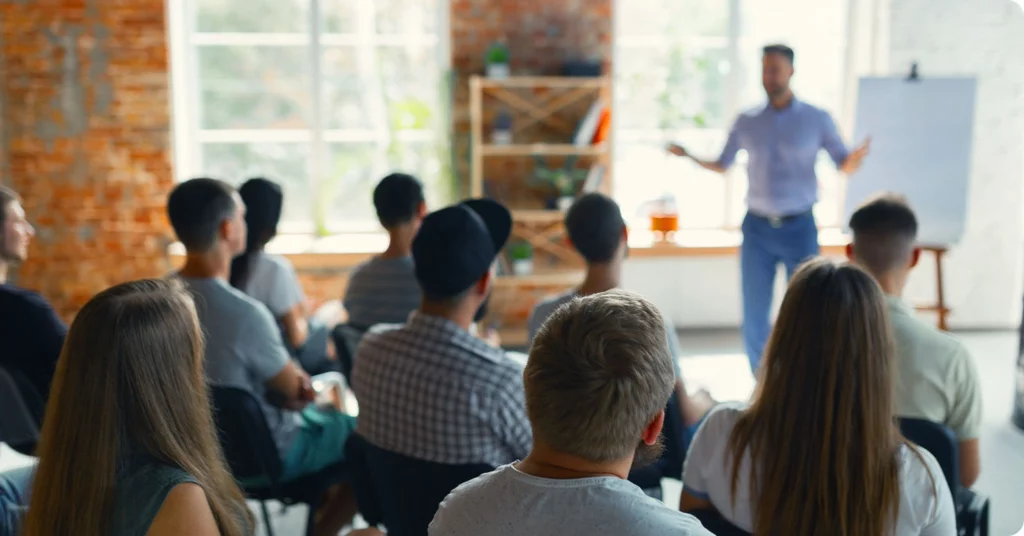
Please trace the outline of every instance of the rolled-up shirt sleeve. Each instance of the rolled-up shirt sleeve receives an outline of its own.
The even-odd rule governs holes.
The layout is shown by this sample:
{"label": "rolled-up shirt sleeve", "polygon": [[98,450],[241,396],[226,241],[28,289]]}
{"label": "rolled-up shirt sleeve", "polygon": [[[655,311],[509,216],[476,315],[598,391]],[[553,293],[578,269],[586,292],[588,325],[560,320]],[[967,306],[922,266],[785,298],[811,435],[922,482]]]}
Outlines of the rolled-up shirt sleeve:
{"label": "rolled-up shirt sleeve", "polygon": [[738,152],[741,148],[740,144],[739,135],[741,127],[740,119],[737,119],[730,130],[726,143],[716,163],[724,169],[731,167],[735,161]]}
{"label": "rolled-up shirt sleeve", "polygon": [[823,133],[822,146],[832,159],[836,166],[841,166],[847,158],[849,154],[849,150],[839,134],[838,129],[831,115],[827,112],[822,111],[822,123]]}

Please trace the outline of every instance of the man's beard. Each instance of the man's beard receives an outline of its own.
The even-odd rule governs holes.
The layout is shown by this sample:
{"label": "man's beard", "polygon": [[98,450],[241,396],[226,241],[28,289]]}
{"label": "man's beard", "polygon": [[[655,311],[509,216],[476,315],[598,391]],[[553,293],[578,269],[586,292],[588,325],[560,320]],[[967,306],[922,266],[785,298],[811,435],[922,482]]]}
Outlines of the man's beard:
{"label": "man's beard", "polygon": [[631,468],[631,470],[641,469],[659,460],[665,449],[662,435],[659,435],[655,443],[651,445],[648,445],[642,441],[637,446]]}

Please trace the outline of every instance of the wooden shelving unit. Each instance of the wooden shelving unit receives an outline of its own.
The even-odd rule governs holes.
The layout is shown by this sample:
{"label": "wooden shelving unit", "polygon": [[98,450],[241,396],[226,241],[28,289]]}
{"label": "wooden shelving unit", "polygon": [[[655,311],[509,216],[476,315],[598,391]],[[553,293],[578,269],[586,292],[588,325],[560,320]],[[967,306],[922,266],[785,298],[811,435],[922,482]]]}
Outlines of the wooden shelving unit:
{"label": "wooden shelving unit", "polygon": [[[470,79],[471,173],[470,191],[473,197],[484,196],[487,170],[503,170],[502,159],[510,159],[520,169],[532,156],[563,163],[568,158],[578,158],[579,165],[604,165],[604,173],[600,191],[611,193],[611,170],[612,144],[610,139],[597,144],[577,146],[572,140],[581,118],[580,109],[587,110],[596,99],[611,108],[611,86],[609,77],[514,77],[498,80],[475,76]],[[490,309],[501,325],[502,338],[508,344],[518,344],[526,341],[526,318],[536,301],[545,296],[567,290],[579,284],[583,277],[583,263],[566,238],[563,226],[564,212],[537,208],[545,203],[501,198],[492,191],[493,195],[510,208],[513,216],[513,240],[528,242],[534,249],[534,274],[527,276],[504,275],[497,279]],[[512,144],[493,144],[487,139],[488,125],[498,107],[512,115]],[[520,194],[530,190],[526,176],[501,177],[505,193]]]}

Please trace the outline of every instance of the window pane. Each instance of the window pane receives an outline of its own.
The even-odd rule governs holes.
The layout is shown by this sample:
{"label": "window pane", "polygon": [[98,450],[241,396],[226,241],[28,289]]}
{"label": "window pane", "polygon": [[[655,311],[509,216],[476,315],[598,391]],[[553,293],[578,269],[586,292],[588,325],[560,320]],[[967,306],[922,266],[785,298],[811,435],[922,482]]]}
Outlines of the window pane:
{"label": "window pane", "polygon": [[447,165],[446,159],[450,159],[450,155],[446,154],[441,145],[433,141],[405,143],[393,143],[388,155],[389,167],[385,172],[398,171],[411,174],[420,179],[423,184],[428,208],[437,209],[452,201],[447,194],[452,190],[450,173],[443,173],[442,164]]}
{"label": "window pane", "polygon": [[209,175],[237,185],[252,177],[261,176],[279,183],[284,191],[284,206],[282,221],[295,222],[310,222],[311,195],[308,165],[310,157],[310,145],[303,143],[207,143],[202,146],[204,168]]}
{"label": "window pane", "polygon": [[616,23],[618,36],[648,36],[655,32],[661,35],[722,36],[728,34],[728,10],[729,2],[725,0],[614,0],[618,2]]}
{"label": "window pane", "polygon": [[[376,66],[382,81],[381,86],[392,109],[390,116],[393,128],[419,129],[430,128],[431,113],[437,106],[440,69],[435,48],[422,46],[408,47],[387,46],[378,48]],[[401,119],[394,116],[395,103],[405,103],[405,118]],[[412,118],[408,112],[410,105],[417,107]]]}
{"label": "window pane", "polygon": [[[368,77],[378,76],[378,66],[369,61],[360,69],[356,47],[325,47],[322,67],[323,85],[323,92],[325,100],[326,128],[368,128],[371,124],[371,113],[376,109],[381,114],[379,95],[366,95]],[[370,96],[377,100],[378,108],[371,108]]]}
{"label": "window pane", "polygon": [[437,0],[374,0],[372,4],[375,8],[376,30],[378,34],[409,34],[436,33],[438,9]]}
{"label": "window pane", "polygon": [[307,88],[307,48],[297,46],[246,46],[199,46],[197,52],[202,115],[200,122],[202,128],[215,129],[237,129],[252,128],[275,129],[305,127],[309,100]]}
{"label": "window pane", "polygon": [[336,33],[349,34],[357,32],[359,0],[321,0],[322,31],[326,33]]}
{"label": "window pane", "polygon": [[264,32],[287,33],[308,31],[309,13],[309,0],[195,0],[196,29],[201,32]]}
{"label": "window pane", "polygon": [[349,230],[360,227],[376,227],[376,218],[372,202],[372,191],[377,181],[381,178],[385,160],[385,151],[369,143],[347,143],[345,144],[330,144],[328,151],[328,164],[326,176],[323,180],[317,195],[318,202],[323,202],[328,204],[320,208],[331,223],[340,223]]}

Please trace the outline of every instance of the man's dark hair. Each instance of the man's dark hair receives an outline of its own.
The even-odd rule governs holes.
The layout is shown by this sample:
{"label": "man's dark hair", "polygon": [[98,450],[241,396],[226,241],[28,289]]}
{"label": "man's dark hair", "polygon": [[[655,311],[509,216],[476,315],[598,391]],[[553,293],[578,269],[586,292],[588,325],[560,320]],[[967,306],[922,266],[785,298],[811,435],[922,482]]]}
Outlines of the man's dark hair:
{"label": "man's dark hair", "polygon": [[4,186],[0,186],[0,225],[3,224],[6,218],[6,212],[8,204],[14,202],[20,202],[21,200],[20,196],[13,190]]}
{"label": "man's dark hair", "polygon": [[216,242],[219,227],[223,221],[230,219],[238,208],[233,196],[235,189],[224,181],[208,178],[195,178],[177,185],[170,194],[167,206],[168,216],[178,238],[188,251],[202,252],[210,249]]}
{"label": "man's dark hair", "polygon": [[611,198],[599,193],[588,193],[576,200],[567,212],[564,222],[570,241],[588,263],[604,263],[612,260],[621,243],[625,226],[619,207]]}
{"label": "man's dark hair", "polygon": [[373,196],[373,201],[379,221],[386,229],[409,222],[416,216],[420,206],[424,201],[423,185],[413,176],[402,173],[392,173],[383,178],[374,189]]}
{"label": "man's dark hair", "polygon": [[851,216],[849,226],[853,233],[853,250],[855,259],[876,275],[884,274],[906,263],[913,250],[918,230],[918,222],[905,197],[892,193],[883,193],[862,204]]}
{"label": "man's dark hair", "polygon": [[763,55],[776,54],[786,58],[791,65],[794,63],[795,55],[793,49],[786,45],[782,44],[771,44],[763,47]]}

